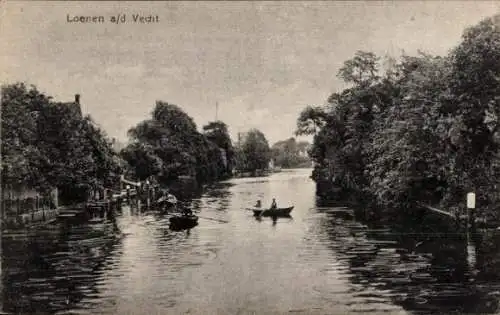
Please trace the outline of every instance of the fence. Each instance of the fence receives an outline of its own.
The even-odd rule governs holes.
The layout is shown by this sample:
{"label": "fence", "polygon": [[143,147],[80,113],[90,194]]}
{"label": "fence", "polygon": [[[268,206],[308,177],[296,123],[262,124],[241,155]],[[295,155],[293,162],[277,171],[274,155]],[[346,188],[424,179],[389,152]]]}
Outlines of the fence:
{"label": "fence", "polygon": [[4,200],[4,215],[8,217],[8,216],[12,216],[32,213],[32,212],[44,209],[53,209],[57,207],[57,205],[51,196],[42,196],[38,197],[32,197],[24,198],[8,199]]}
{"label": "fence", "polygon": [[58,208],[58,189],[53,189],[49,194],[41,195],[35,191],[29,190],[22,190],[16,191],[9,189],[5,189],[2,193],[2,218],[16,217],[17,216],[32,214],[38,211],[43,210],[55,209]]}

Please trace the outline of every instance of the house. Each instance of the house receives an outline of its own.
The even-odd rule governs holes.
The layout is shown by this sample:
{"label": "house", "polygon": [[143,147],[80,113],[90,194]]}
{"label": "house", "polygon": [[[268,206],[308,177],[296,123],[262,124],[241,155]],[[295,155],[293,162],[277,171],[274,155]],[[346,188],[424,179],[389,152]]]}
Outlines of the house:
{"label": "house", "polygon": [[298,154],[300,157],[308,158],[309,156],[309,150],[311,149],[311,145],[309,144],[304,146],[300,146],[299,145]]}

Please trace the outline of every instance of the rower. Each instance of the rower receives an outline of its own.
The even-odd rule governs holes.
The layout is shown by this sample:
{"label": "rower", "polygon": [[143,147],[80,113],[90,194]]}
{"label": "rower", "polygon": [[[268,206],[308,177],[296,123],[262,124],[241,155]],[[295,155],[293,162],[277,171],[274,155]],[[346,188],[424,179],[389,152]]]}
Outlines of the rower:
{"label": "rower", "polygon": [[259,208],[263,205],[261,205],[261,200],[257,200],[255,207],[258,208]]}
{"label": "rower", "polygon": [[191,209],[186,207],[183,209],[183,215],[186,216],[191,216],[193,214]]}
{"label": "rower", "polygon": [[272,202],[270,209],[276,209],[277,208],[277,204],[275,198],[274,199],[273,197]]}

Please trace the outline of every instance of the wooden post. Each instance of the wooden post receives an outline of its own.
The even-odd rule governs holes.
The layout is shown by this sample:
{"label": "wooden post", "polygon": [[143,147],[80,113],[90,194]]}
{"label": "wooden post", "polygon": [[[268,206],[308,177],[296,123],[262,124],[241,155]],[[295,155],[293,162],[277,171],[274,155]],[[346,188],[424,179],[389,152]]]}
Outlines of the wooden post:
{"label": "wooden post", "polygon": [[467,194],[467,221],[468,223],[472,223],[474,219],[475,211],[475,193],[471,192]]}
{"label": "wooden post", "polygon": [[126,187],[127,201],[130,207],[131,203],[131,199],[130,201],[131,197],[130,187],[128,184]]}
{"label": "wooden post", "polygon": [[[45,206],[42,210],[42,221],[45,221],[46,218],[45,213]],[[43,199],[48,201],[46,196],[44,199],[43,197]],[[50,204],[49,202],[48,207],[50,210]]]}
{"label": "wooden post", "polygon": [[[1,202],[0,213],[0,217],[1,221],[0,222],[0,226],[3,222],[5,209],[6,207],[5,189],[7,186],[3,187],[1,187],[2,192],[0,193],[2,194],[1,198]],[[0,229],[1,231],[1,227]],[[0,236],[1,238],[1,234]]]}
{"label": "wooden post", "polygon": [[150,190],[149,181],[147,180],[145,184],[145,188],[144,188],[146,195],[146,209],[149,210],[150,208]]}
{"label": "wooden post", "polygon": [[474,192],[467,193],[467,214],[466,247],[466,253],[467,261],[470,267],[474,268],[476,258],[474,245],[470,242],[469,227],[469,222],[472,228],[474,226],[476,202],[476,197]]}
{"label": "wooden post", "polygon": [[56,209],[60,208],[59,207],[58,200],[58,189],[57,187],[53,189],[54,199],[53,197],[54,201],[54,204]]}
{"label": "wooden post", "polygon": [[[34,220],[34,218],[36,209],[34,206],[31,211],[31,218],[33,222]],[[38,198],[38,193],[37,196]]]}

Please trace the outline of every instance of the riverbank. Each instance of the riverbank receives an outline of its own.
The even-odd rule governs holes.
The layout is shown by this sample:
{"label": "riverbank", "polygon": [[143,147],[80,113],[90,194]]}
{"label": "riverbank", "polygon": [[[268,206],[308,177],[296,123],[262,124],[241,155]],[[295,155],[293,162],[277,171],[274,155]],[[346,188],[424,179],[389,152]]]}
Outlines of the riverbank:
{"label": "riverbank", "polygon": [[9,229],[16,228],[25,227],[36,224],[38,225],[42,224],[46,224],[52,222],[56,220],[59,214],[60,209],[43,209],[39,210],[14,216],[5,217],[3,221],[3,228]]}
{"label": "riverbank", "polygon": [[383,206],[377,202],[377,197],[368,192],[344,187],[333,181],[324,179],[315,179],[316,195],[325,202],[348,205],[361,213],[364,218],[371,221],[384,223],[399,220],[405,221],[409,220],[413,220],[413,224],[427,224],[426,217],[433,218],[445,222],[455,230],[475,229],[495,229],[500,227],[500,221],[498,216],[494,215],[495,211],[491,208],[478,208],[468,214],[465,205],[465,195],[463,204],[448,205],[448,207],[442,205],[442,201],[432,203],[426,200],[420,200],[408,201],[407,206],[398,208],[385,205]]}

